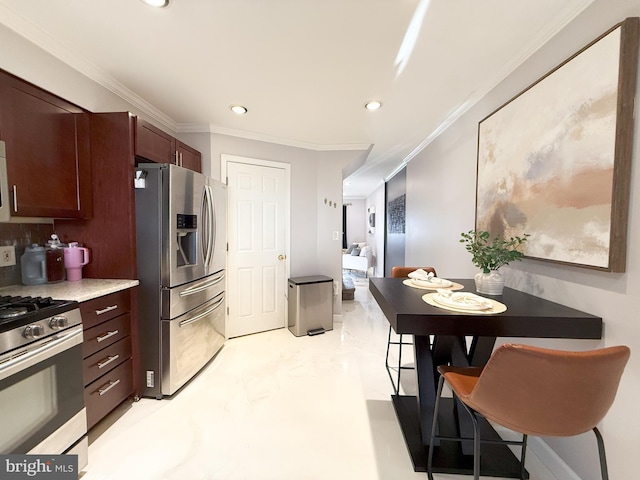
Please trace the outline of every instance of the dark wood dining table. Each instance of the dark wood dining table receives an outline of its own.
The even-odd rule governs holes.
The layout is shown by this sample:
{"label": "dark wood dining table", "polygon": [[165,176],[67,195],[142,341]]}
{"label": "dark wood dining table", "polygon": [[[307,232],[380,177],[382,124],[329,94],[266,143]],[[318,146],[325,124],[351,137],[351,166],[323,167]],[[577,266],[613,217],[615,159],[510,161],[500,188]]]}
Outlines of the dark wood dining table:
{"label": "dark wood dining table", "polygon": [[[506,311],[497,314],[463,313],[446,310],[426,303],[422,297],[431,291],[405,285],[402,278],[369,278],[370,291],[396,334],[413,334],[417,388],[416,395],[392,394],[392,400],[415,471],[426,471],[429,444],[438,379],[437,366],[448,364],[462,366],[484,366],[493,350],[497,337],[600,339],[602,335],[602,318],[507,287],[501,296],[485,296],[506,305]],[[434,472],[473,475],[472,441],[459,442],[441,441],[434,449]],[[520,478],[519,462],[507,446],[495,442],[482,445],[481,475]],[[467,412],[452,399],[443,399],[438,420],[439,434],[472,438],[472,427]],[[499,436],[487,421],[481,424],[482,438],[500,440]],[[452,279],[464,287],[463,291],[475,293],[474,281],[467,279]]]}

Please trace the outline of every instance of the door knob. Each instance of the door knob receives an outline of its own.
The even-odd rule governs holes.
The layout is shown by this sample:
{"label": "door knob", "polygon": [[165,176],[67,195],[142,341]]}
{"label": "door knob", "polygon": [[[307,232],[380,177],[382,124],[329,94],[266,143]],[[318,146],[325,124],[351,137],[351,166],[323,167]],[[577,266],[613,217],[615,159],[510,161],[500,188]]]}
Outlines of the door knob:
{"label": "door knob", "polygon": [[278,260],[282,260],[286,259],[286,255],[279,255],[278,258]]}

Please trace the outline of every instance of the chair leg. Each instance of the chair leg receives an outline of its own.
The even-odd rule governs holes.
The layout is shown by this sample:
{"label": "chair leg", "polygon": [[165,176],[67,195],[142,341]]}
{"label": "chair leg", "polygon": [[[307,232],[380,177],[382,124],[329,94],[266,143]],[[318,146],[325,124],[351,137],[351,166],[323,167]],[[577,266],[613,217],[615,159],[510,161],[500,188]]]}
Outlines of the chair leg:
{"label": "chair leg", "polygon": [[399,341],[398,348],[399,346],[398,355],[397,376],[397,391],[399,392],[401,385],[401,379],[402,361],[403,339],[403,334],[399,334]]}
{"label": "chair leg", "polygon": [[480,480],[480,466],[481,454],[480,449],[481,441],[478,423],[477,415],[463,403],[463,404],[469,413],[472,419],[473,428],[474,434],[474,445],[473,449],[474,461],[474,480]]}
{"label": "chair leg", "polygon": [[399,383],[397,386],[394,380],[389,363],[389,357],[391,341],[392,328],[391,325],[389,326],[388,337],[386,355],[385,365],[395,394],[398,394]]}
{"label": "chair leg", "polygon": [[598,429],[594,426],[593,430],[597,440],[600,461],[602,480],[608,480],[608,471],[605,452],[604,442],[602,437]]}
{"label": "chair leg", "polygon": [[435,447],[435,439],[437,428],[437,422],[439,411],[440,401],[444,383],[444,377],[440,376],[439,380],[434,409],[433,415],[431,432],[429,446],[427,469],[428,479],[433,480],[433,470],[432,472],[433,455]]}
{"label": "chair leg", "polygon": [[528,436],[525,434],[523,434],[522,446],[521,457],[520,468],[521,466],[521,480],[526,480],[525,460]]}

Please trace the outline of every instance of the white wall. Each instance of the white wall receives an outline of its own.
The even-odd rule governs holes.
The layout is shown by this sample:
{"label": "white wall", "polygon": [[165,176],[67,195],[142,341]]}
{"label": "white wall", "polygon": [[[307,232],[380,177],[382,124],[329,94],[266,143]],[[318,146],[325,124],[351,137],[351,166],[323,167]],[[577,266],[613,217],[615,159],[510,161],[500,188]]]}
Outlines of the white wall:
{"label": "white wall", "polygon": [[[340,315],[342,310],[340,291],[342,274],[341,268],[342,226],[342,169],[359,156],[360,152],[314,151],[225,135],[224,134],[189,134],[190,140],[196,140],[196,136],[210,137],[210,165],[203,166],[203,170],[209,169],[214,178],[220,178],[220,155],[227,154],[291,164],[291,206],[290,219],[291,223],[290,242],[290,276],[325,275],[334,279],[334,315]],[[197,143],[204,146],[208,140],[200,138]]]}
{"label": "white wall", "polygon": [[368,235],[368,241],[373,247],[373,252],[375,256],[375,271],[371,274],[377,277],[384,277],[384,255],[385,223],[386,212],[385,207],[385,187],[384,183],[366,198],[366,208],[375,207],[376,219],[376,223],[374,235]]}
{"label": "white wall", "polygon": [[366,208],[364,199],[344,199],[344,204],[347,205],[347,247],[353,243],[368,242],[366,231]]}
{"label": "white wall", "polygon": [[[589,8],[507,78],[410,163],[407,172],[407,264],[430,263],[437,268],[439,275],[451,278],[472,276],[476,271],[469,255],[458,241],[461,233],[474,227],[477,138],[477,126],[479,121],[564,60],[626,17],[640,15],[640,3],[621,0],[596,0]],[[640,396],[640,321],[638,314],[640,291],[640,167],[638,160],[640,145],[640,122],[636,118],[631,190],[626,273],[613,274],[525,259],[507,269],[508,286],[600,316],[604,319],[604,336],[602,341],[514,339],[523,342],[553,347],[581,350],[619,344],[629,345],[632,350],[631,359],[624,373],[616,401],[601,426],[607,450],[610,478],[623,480],[637,478],[637,454],[640,443],[640,415],[636,415],[637,401]],[[576,438],[546,439],[548,443],[583,480],[599,479],[596,445],[591,433]],[[424,200],[424,182],[429,184],[429,197],[438,201]]]}
{"label": "white wall", "polygon": [[[291,216],[290,275],[295,276],[318,274],[330,276],[337,282],[341,280],[342,182],[342,171],[355,162],[362,161],[363,151],[314,151],[222,135],[206,133],[182,133],[178,134],[88,77],[74,70],[0,24],[0,68],[68,100],[90,111],[99,112],[129,111],[153,123],[201,151],[203,156],[203,173],[220,180],[220,153],[282,162],[291,164]],[[341,314],[341,301],[334,301],[334,313]],[[324,198],[330,199],[336,207],[324,208]],[[338,240],[333,239],[333,232],[338,232]]]}

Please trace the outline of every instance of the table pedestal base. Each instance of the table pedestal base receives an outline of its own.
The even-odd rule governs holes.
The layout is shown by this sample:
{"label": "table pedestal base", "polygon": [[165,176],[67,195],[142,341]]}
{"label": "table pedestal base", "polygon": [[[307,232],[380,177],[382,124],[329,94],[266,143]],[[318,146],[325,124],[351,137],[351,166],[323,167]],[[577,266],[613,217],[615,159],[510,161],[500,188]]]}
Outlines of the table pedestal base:
{"label": "table pedestal base", "polygon": [[[415,471],[426,472],[427,468],[428,447],[423,444],[421,436],[417,398],[413,396],[392,395],[392,400]],[[510,478],[520,478],[520,463],[507,446],[498,444],[482,444],[481,475],[488,476]],[[473,455],[463,455],[460,442],[440,441],[441,445],[436,447],[434,454],[433,467],[433,472],[444,473],[473,475]],[[441,434],[451,436],[458,435],[454,421],[453,400],[449,398],[441,398],[439,425]],[[500,440],[499,436],[487,421],[480,418],[481,434],[483,439],[492,440]],[[529,478],[528,472],[525,478]]]}

